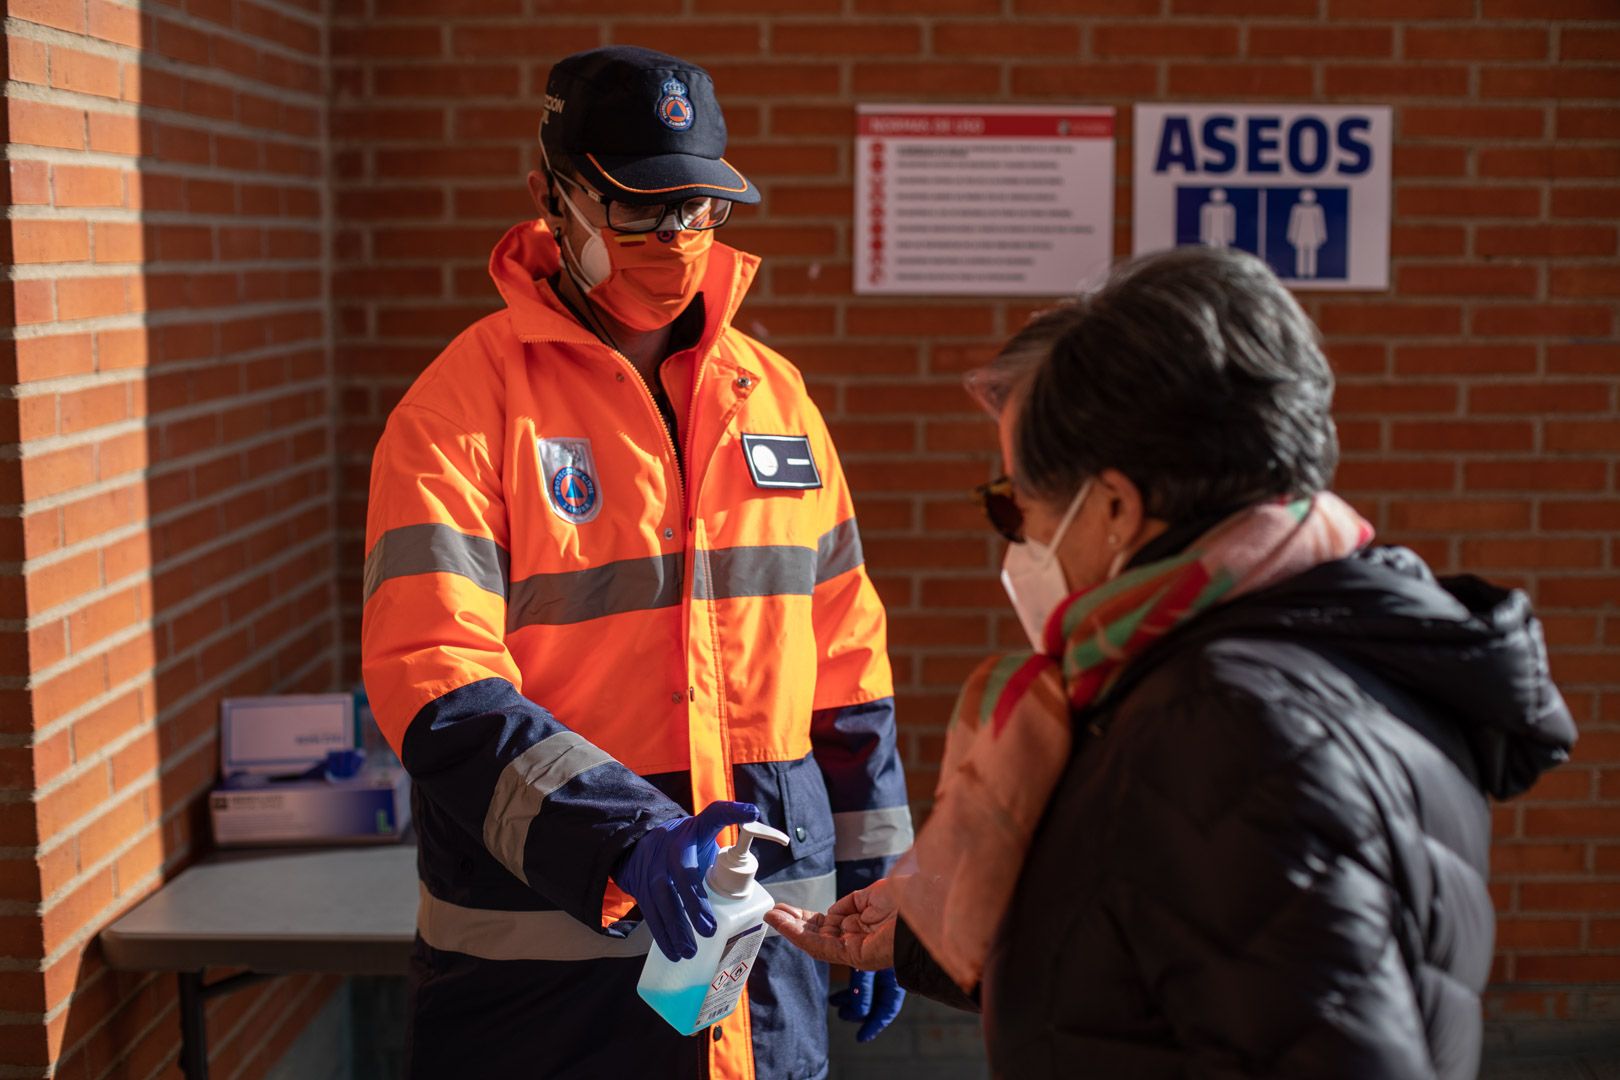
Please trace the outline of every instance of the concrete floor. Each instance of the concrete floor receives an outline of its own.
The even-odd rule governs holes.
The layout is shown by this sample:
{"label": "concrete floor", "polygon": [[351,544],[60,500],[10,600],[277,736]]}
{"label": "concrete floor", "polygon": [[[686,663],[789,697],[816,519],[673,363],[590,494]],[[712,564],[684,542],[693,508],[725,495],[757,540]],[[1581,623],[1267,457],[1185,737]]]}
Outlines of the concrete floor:
{"label": "concrete floor", "polygon": [[[354,979],[326,1008],[266,1080],[391,1080],[399,1075],[399,1049],[404,1029],[403,979]],[[912,996],[893,1028],[865,1046],[854,1043],[855,1026],[831,1019],[831,1080],[989,1080],[977,1018]],[[1620,1024],[1595,1021],[1554,1020],[1488,1024],[1479,1080],[1620,1080]]]}
{"label": "concrete floor", "polygon": [[[900,1019],[886,1034],[863,1047],[855,1043],[849,1026],[832,1021],[832,1080],[988,1080],[990,1074],[984,1060],[976,1018],[914,997],[909,999]],[[1479,1080],[1620,1080],[1620,1025],[1566,1021],[1548,1021],[1488,1025]]]}

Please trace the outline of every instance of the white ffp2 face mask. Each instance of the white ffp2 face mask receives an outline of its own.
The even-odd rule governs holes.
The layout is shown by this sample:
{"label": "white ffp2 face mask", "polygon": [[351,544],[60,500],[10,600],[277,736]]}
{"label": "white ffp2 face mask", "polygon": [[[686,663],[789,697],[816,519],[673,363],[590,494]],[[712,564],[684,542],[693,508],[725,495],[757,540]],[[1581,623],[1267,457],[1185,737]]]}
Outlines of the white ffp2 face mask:
{"label": "white ffp2 face mask", "polygon": [[1021,543],[1008,544],[1001,577],[1004,587],[1036,654],[1047,654],[1045,630],[1053,614],[1071,592],[1060,561],[1056,553],[1059,543],[1077,515],[1094,482],[1088,479],[1071,502],[1049,543],[1043,544],[1028,538]]}
{"label": "white ffp2 face mask", "polygon": [[[558,192],[566,209],[590,232],[582,250],[567,252],[573,256],[573,268],[583,291],[588,292],[606,280],[611,273],[612,267],[606,244],[601,235],[601,230],[592,224],[565,193]],[[564,236],[559,236],[560,244],[572,248]]]}

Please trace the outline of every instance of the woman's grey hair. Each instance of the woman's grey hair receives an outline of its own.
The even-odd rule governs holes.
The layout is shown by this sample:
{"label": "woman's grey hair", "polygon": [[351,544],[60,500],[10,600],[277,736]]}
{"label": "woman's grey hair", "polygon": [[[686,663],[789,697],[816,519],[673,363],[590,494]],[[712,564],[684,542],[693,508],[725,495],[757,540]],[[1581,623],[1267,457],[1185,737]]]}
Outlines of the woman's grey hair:
{"label": "woman's grey hair", "polygon": [[1084,481],[1106,468],[1119,469],[1142,491],[1148,515],[1175,524],[1226,512],[1268,497],[1313,494],[1329,486],[1338,461],[1337,437],[1330,413],[1334,381],[1313,326],[1294,298],[1261,261],[1240,251],[1190,247],[1136,259],[1119,266],[1101,290],[1041,313],[1008,342],[991,366],[968,375],[969,391],[992,412],[1017,409],[1013,440],[1015,479],[1024,490],[1056,504],[1068,500]]}

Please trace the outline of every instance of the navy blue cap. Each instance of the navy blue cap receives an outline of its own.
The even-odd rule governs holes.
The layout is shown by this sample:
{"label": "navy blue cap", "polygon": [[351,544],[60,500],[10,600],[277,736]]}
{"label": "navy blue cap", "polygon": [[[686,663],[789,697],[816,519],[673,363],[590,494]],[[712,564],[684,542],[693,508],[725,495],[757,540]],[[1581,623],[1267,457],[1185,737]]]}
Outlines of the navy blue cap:
{"label": "navy blue cap", "polygon": [[710,75],[702,68],[666,54],[634,46],[610,46],[571,55],[557,62],[550,72],[540,135],[549,158],[565,157],[581,177],[605,196],[619,202],[642,204],[670,203],[688,197],[711,196],[751,204],[761,200],[757,189],[723,158],[728,135]]}

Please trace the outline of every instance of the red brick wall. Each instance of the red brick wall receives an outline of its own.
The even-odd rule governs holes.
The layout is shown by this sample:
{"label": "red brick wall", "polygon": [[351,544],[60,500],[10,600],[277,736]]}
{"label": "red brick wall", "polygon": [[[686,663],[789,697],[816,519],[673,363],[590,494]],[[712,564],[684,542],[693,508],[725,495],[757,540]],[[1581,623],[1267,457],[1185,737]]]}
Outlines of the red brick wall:
{"label": "red brick wall", "polygon": [[518,0],[469,0],[454,11],[409,0],[340,4],[333,35],[341,534],[346,665],[354,667],[366,467],[380,424],[404,387],[454,332],[498,303],[484,270],[488,249],[508,224],[531,214],[523,188],[546,70],[563,53],[612,41],[654,45],[704,63],[715,75],[733,135],[731,159],[760,183],[765,203],[726,228],[724,240],[766,256],[765,273],[739,321],[802,366],[839,439],[858,498],[870,565],[890,610],[906,752],[917,796],[931,790],[945,716],[960,678],[988,649],[1020,640],[992,572],[1001,553],[962,494],[993,471],[993,434],[959,389],[960,376],[1022,322],[1030,303],[858,298],[851,295],[852,113],[856,101],[1061,102],[1113,105],[1120,110],[1117,246],[1129,250],[1130,105],[1139,100],[1273,100],[1393,104],[1396,136],[1393,288],[1388,293],[1308,297],[1342,377],[1338,413],[1346,453],[1339,484],[1391,540],[1413,544],[1445,570],[1464,566],[1530,588],[1545,615],[1557,674],[1586,733],[1574,763],[1498,814],[1499,981],[1525,991],[1497,998],[1508,1013],[1574,1009],[1565,986],[1620,979],[1620,365],[1615,302],[1620,293],[1620,9],[1610,0],[688,0],[679,19],[657,0],[542,3],[538,19]]}
{"label": "red brick wall", "polygon": [[[94,942],[99,929],[194,857],[207,841],[202,796],[215,777],[217,701],[226,694],[330,688],[338,681],[332,469],[334,443],[326,282],[324,24],[318,0],[197,0],[133,4],[96,0],[10,0],[7,7],[8,282],[2,291],[15,327],[5,344],[4,454],[0,456],[0,621],[0,1062],[21,1075],[144,1078],[173,1070],[178,1037],[174,978],[109,972]],[[211,1009],[215,1076],[261,1075],[333,989],[331,980],[297,979],[219,1000]]]}
{"label": "red brick wall", "polygon": [[[93,933],[200,849],[199,795],[213,778],[216,701],[225,693],[328,688],[354,676],[366,464],[382,419],[405,386],[453,333],[497,303],[483,268],[490,244],[529,209],[522,189],[545,71],[563,53],[609,41],[649,43],[698,59],[717,75],[740,165],[761,183],[767,201],[724,235],[768,260],[741,322],[803,366],[850,463],[875,576],[891,609],[906,751],[922,797],[957,680],[984,652],[1019,640],[992,575],[999,554],[961,493],[994,469],[990,431],[959,392],[959,377],[1020,323],[1032,303],[859,299],[850,294],[851,141],[855,101],[1068,102],[1120,108],[1118,247],[1129,246],[1129,105],[1138,100],[1338,101],[1396,106],[1394,288],[1387,294],[1310,297],[1341,374],[1342,487],[1392,539],[1415,544],[1444,568],[1466,566],[1529,587],[1545,612],[1558,675],[1586,732],[1574,764],[1498,815],[1499,1012],[1546,1016],[1602,1007],[1584,989],[1620,982],[1620,365],[1615,299],[1620,289],[1620,16],[1609,0],[687,0],[678,19],[664,0],[469,0],[451,5],[410,0],[161,0],[7,0],[8,288],[6,453],[0,455],[0,716],[0,1064],[144,1077],[171,1067],[176,1040],[172,980],[106,972]],[[330,989],[327,982],[286,981],[213,1007],[215,1064],[221,1076],[261,1073]]]}

